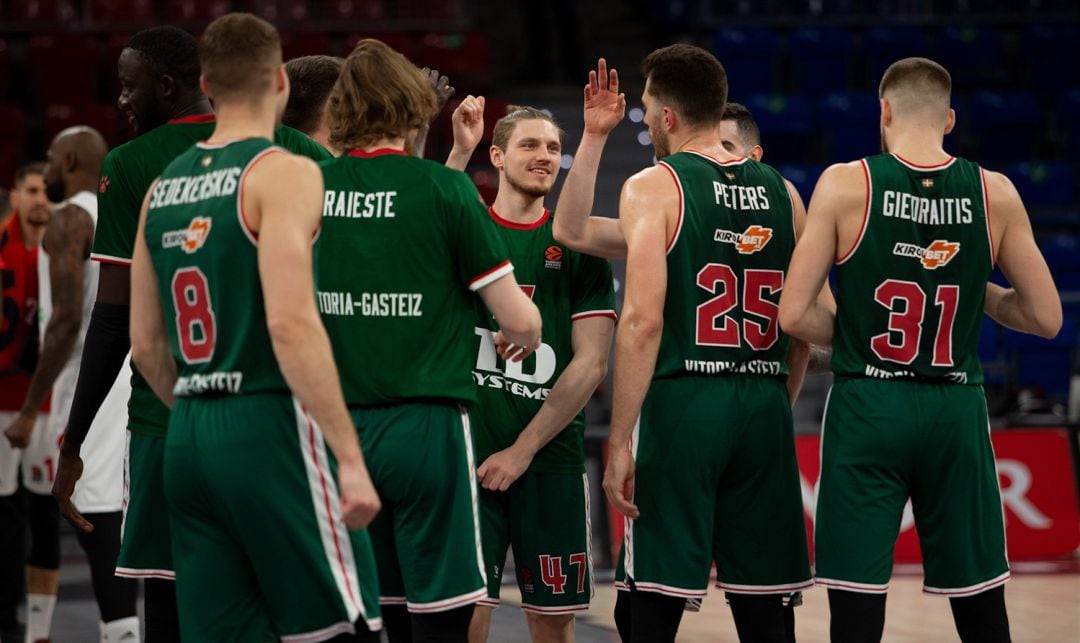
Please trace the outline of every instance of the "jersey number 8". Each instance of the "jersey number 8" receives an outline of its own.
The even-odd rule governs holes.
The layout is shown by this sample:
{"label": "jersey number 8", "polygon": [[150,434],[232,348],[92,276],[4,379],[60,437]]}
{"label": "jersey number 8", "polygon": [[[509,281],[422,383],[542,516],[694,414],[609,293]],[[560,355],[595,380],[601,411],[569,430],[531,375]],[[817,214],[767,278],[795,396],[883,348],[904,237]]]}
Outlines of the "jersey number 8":
{"label": "jersey number 8", "polygon": [[174,302],[176,326],[181,355],[188,364],[195,364],[209,362],[213,355],[216,337],[216,319],[211,303],[208,281],[204,273],[198,267],[188,267],[177,270],[174,274],[172,282],[172,294]]}

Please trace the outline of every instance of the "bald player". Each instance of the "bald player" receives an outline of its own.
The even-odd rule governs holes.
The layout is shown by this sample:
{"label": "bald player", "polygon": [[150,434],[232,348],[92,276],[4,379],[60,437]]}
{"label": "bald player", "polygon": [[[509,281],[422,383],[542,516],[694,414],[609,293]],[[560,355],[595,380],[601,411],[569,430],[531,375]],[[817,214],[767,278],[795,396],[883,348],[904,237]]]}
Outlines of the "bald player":
{"label": "bald player", "polygon": [[[1052,277],[1036,245],[1023,203],[1008,178],[943,151],[943,138],[954,129],[955,114],[950,107],[951,77],[941,65],[921,57],[894,62],[885,72],[879,89],[883,154],[827,168],[815,188],[804,239],[795,250],[780,303],[780,322],[785,332],[814,343],[833,344],[832,366],[836,379],[827,402],[815,526],[816,582],[829,588],[832,641],[880,641],[894,548],[904,504],[911,498],[924,561],[924,592],[948,597],[962,641],[1005,642],[1010,640],[1003,585],[1009,577],[1002,508],[977,349],[983,313],[1009,328],[1052,339],[1062,327],[1062,308]],[[823,308],[814,298],[835,263],[837,271],[836,312]],[[1009,288],[987,283],[996,262],[1010,283]]]}
{"label": "bald player", "polygon": [[[84,341],[98,282],[98,264],[89,260],[97,216],[97,189],[101,166],[108,149],[100,134],[89,127],[69,127],[54,138],[47,152],[44,178],[48,200],[58,203],[51,214],[38,257],[39,299],[42,346],[22,410],[6,431],[24,440],[44,440],[56,449],[66,425],[75,388]],[[130,392],[130,374],[118,378],[91,427],[92,447],[83,452],[88,472],[80,481],[72,501],[95,528],[91,533],[77,533],[90,564],[95,597],[99,607],[101,640],[138,642],[140,625],[135,610],[137,582],[113,575],[119,550],[123,495],[123,460],[127,415],[125,402]],[[42,405],[52,389],[51,411],[38,436],[30,435]]]}

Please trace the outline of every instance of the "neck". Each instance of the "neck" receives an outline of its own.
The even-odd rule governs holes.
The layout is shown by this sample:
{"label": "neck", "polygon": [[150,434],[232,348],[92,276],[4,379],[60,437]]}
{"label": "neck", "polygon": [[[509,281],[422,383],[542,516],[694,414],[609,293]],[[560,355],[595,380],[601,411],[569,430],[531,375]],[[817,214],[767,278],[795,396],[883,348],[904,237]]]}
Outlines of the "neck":
{"label": "neck", "polygon": [[203,115],[213,113],[213,109],[209,101],[204,94],[198,92],[179,101],[170,112],[169,120],[173,120],[191,116]]}
{"label": "neck", "polygon": [[94,193],[98,186],[98,178],[96,174],[93,176],[81,174],[76,174],[65,178],[64,184],[65,188],[64,200],[71,198],[80,192],[87,191]]}
{"label": "neck", "polygon": [[216,117],[216,125],[213,133],[207,141],[208,144],[221,144],[249,138],[265,138],[273,141],[276,124],[276,113],[275,106],[267,101],[261,104],[239,102],[231,104],[219,104]]}
{"label": "neck", "polygon": [[681,152],[689,150],[696,150],[723,161],[736,159],[740,157],[727,151],[723,146],[720,138],[714,130],[696,130],[688,132],[683,136],[671,136],[671,153]]}
{"label": "neck", "polygon": [[512,222],[526,224],[535,222],[543,216],[544,210],[544,197],[527,195],[509,186],[503,177],[493,207],[496,213],[501,217]]}
{"label": "neck", "polygon": [[912,163],[920,165],[935,165],[946,162],[952,156],[943,150],[943,140],[944,136],[940,126],[928,126],[907,126],[903,128],[894,128],[886,133],[886,142],[889,151]]}
{"label": "neck", "polygon": [[45,230],[45,226],[32,224],[26,221],[24,217],[20,216],[19,221],[23,245],[28,249],[32,249],[40,246]]}
{"label": "neck", "polygon": [[386,149],[405,150],[405,137],[389,138],[385,137],[369,144],[356,148],[364,152],[372,152],[381,149]]}

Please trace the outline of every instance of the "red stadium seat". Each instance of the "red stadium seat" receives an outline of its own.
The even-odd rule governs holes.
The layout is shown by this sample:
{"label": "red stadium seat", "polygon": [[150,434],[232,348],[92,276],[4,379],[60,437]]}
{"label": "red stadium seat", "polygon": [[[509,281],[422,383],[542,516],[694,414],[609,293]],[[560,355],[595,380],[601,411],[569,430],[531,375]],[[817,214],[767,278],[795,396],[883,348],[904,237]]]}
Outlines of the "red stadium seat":
{"label": "red stadium seat", "polygon": [[93,23],[104,25],[146,25],[153,24],[155,20],[154,9],[154,2],[150,0],[90,0],[88,7],[88,20]]}
{"label": "red stadium seat", "polygon": [[68,34],[63,36],[42,35],[31,37],[26,52],[27,68],[35,74],[40,104],[59,103],[73,103],[78,104],[95,101],[98,88],[98,55],[96,42],[88,36]]}
{"label": "red stadium seat", "polygon": [[0,39],[0,100],[7,96],[7,91],[10,63],[10,48],[6,40]]}
{"label": "red stadium seat", "polygon": [[49,105],[44,111],[43,122],[43,140],[48,144],[56,134],[64,129],[77,125],[86,125],[99,131],[112,148],[118,141],[118,117],[116,109],[111,105],[95,103],[77,106],[58,104]]}
{"label": "red stadium seat", "polygon": [[310,16],[310,3],[300,0],[263,0],[255,6],[256,13],[265,19],[275,24],[279,24],[290,21],[297,22],[307,20]]}
{"label": "red stadium seat", "polygon": [[168,0],[166,14],[169,22],[209,22],[231,11],[231,3],[227,0]]}
{"label": "red stadium seat", "polygon": [[403,19],[426,20],[448,20],[461,19],[463,14],[460,0],[411,0],[407,2],[398,2],[398,18]]}
{"label": "red stadium seat", "polygon": [[313,33],[281,33],[283,59],[287,61],[300,56],[317,55],[330,55],[330,43],[324,34],[311,32]]}
{"label": "red stadium seat", "polygon": [[328,0],[322,4],[320,17],[327,20],[381,20],[385,18],[385,8],[382,0]]}
{"label": "red stadium seat", "polygon": [[414,40],[407,34],[396,32],[387,32],[383,33],[353,34],[347,37],[344,42],[343,56],[347,56],[361,39],[370,38],[378,39],[405,56],[415,63],[416,57],[416,49]]}
{"label": "red stadium seat", "polygon": [[3,134],[0,138],[0,185],[7,186],[11,185],[14,172],[21,160],[25,139],[25,119],[22,109],[15,105],[6,103],[0,103],[0,130]]}
{"label": "red stadium seat", "polygon": [[105,79],[107,93],[105,97],[107,101],[115,103],[119,95],[120,89],[117,67],[118,60],[121,53],[130,39],[131,34],[113,34],[106,43],[105,53],[100,65],[100,76]]}
{"label": "red stadium seat", "polygon": [[462,32],[464,33],[444,34],[429,33],[423,36],[417,65],[438,68],[442,73],[472,76],[487,76],[490,72],[490,54],[488,40],[479,32]]}
{"label": "red stadium seat", "polygon": [[72,22],[76,16],[76,3],[72,0],[16,0],[4,3],[5,7],[4,16],[7,20],[16,23],[45,23]]}

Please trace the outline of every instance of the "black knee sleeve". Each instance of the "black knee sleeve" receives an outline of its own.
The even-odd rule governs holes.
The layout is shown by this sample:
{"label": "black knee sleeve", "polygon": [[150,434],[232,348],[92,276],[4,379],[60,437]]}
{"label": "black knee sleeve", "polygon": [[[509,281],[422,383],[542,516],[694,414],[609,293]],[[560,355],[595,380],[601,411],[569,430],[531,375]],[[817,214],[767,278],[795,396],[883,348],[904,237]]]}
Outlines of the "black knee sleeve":
{"label": "black knee sleeve", "polygon": [[24,593],[26,540],[26,505],[25,492],[20,490],[8,496],[0,496],[0,631],[8,631],[17,624],[16,615],[17,607]]}
{"label": "black knee sleeve", "polygon": [[617,596],[614,611],[614,617],[616,628],[623,643],[630,643],[632,636],[631,595],[631,591],[616,591]]}
{"label": "black knee sleeve", "polygon": [[389,605],[385,604],[381,606],[382,616],[384,627],[389,643],[412,643],[412,626],[410,616],[405,605]]}
{"label": "black knee sleeve", "polygon": [[950,604],[958,633],[963,643],[1011,643],[1010,631],[1004,597],[1004,587],[1000,586],[972,596],[959,598],[950,598]]}
{"label": "black knee sleeve", "polygon": [[29,493],[28,516],[30,528],[31,542],[30,554],[27,560],[28,565],[44,569],[53,570],[59,569],[60,555],[59,520],[58,506],[55,499],[50,495],[45,495]]}
{"label": "black knee sleeve", "polygon": [[647,592],[634,589],[630,593],[631,629],[631,642],[636,643],[665,643],[674,642],[686,603],[685,598],[668,596],[654,592]]}
{"label": "black knee sleeve", "polygon": [[175,588],[175,584],[172,580],[154,579],[145,579],[144,588],[144,598],[146,643],[180,643],[179,627]]}
{"label": "black knee sleeve", "polygon": [[880,641],[883,633],[885,617],[886,595],[862,593],[833,589],[829,589],[828,594],[830,613],[830,635],[832,643],[876,643]]}
{"label": "black knee sleeve", "polygon": [[134,579],[118,577],[114,573],[120,545],[122,518],[122,512],[84,514],[84,516],[94,527],[94,531],[90,533],[77,532],[78,540],[87,557],[90,568],[92,584],[102,622],[107,623],[136,615],[136,602],[138,590],[138,582]]}
{"label": "black knee sleeve", "polygon": [[753,595],[727,593],[726,597],[730,606],[740,641],[759,643],[788,643],[789,639],[787,630],[785,610],[793,607],[785,608],[783,594]]}
{"label": "black knee sleeve", "polygon": [[411,620],[414,643],[468,643],[468,631],[475,606],[471,604],[466,606],[447,611],[418,614],[411,614]]}

